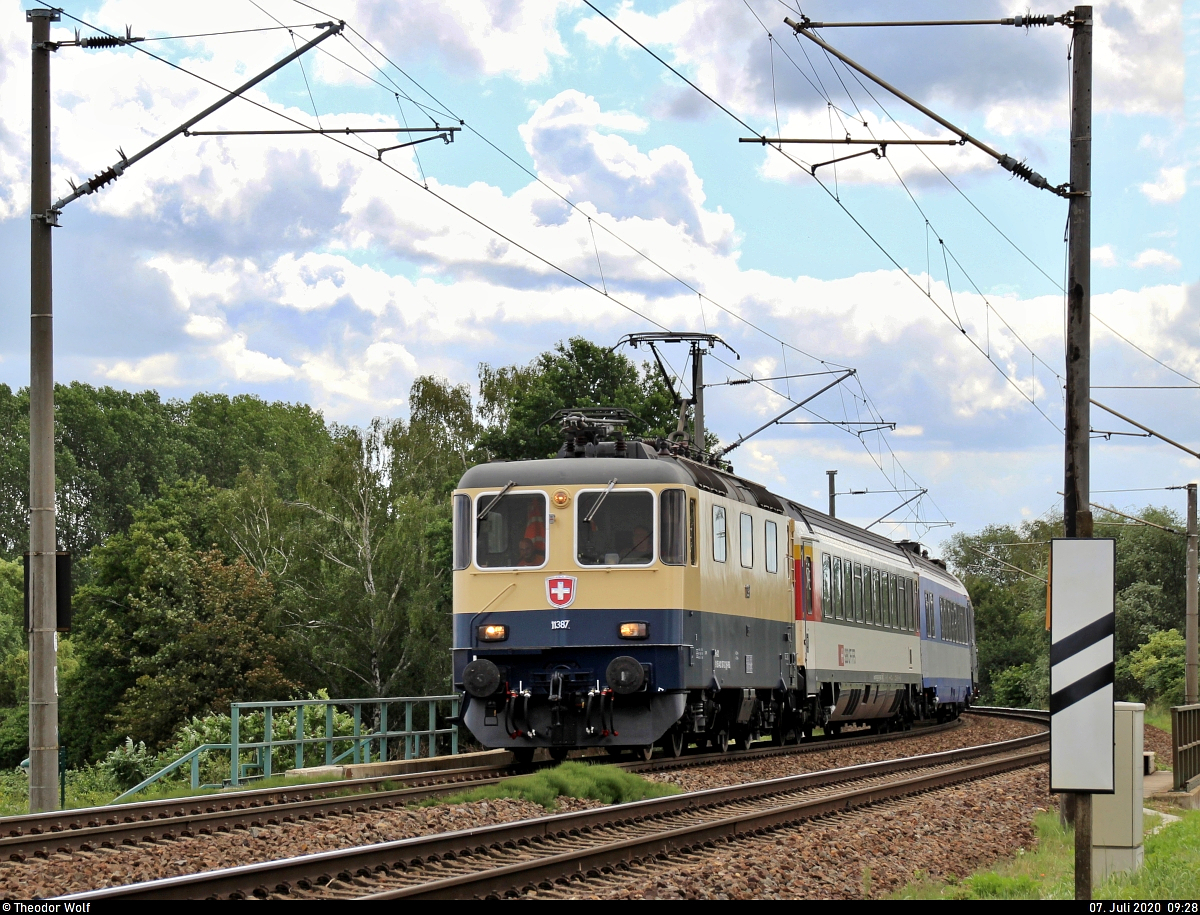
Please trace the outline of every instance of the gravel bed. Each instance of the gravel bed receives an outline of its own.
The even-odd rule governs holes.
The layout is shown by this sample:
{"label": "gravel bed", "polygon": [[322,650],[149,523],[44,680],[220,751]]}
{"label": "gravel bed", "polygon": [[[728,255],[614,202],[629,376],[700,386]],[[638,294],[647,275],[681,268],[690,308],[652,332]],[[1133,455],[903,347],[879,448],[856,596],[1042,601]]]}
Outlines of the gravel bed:
{"label": "gravel bed", "polygon": [[813,821],[762,836],[717,845],[700,853],[678,855],[571,886],[531,893],[527,896],[581,899],[854,899],[884,897],[923,875],[942,880],[952,875],[961,878],[1000,859],[1009,858],[1033,845],[1032,817],[1056,803],[1048,793],[1048,768],[1043,765]]}
{"label": "gravel bed", "polygon": [[[0,899],[24,899],[56,895],[305,854],[543,816],[547,810],[531,802],[503,799],[462,804],[404,809],[322,819],[87,852],[59,853],[44,859],[0,863]],[[1034,724],[968,716],[960,727],[927,736],[817,753],[739,761],[734,754],[729,762],[671,772],[647,773],[647,778],[673,783],[688,791],[903,756],[915,755],[1014,738],[1040,730]],[[598,802],[560,797],[557,808],[563,812],[604,806]]]}
{"label": "gravel bed", "polygon": [[647,779],[676,785],[684,791],[694,791],[788,776],[807,772],[938,752],[1017,738],[1044,731],[1044,727],[1033,723],[979,716],[966,715],[961,726],[929,735],[813,753],[740,760],[731,752],[730,762],[671,771],[642,773]]}
{"label": "gravel bed", "polygon": [[1144,749],[1156,752],[1156,764],[1160,767],[1173,767],[1173,754],[1172,735],[1168,732],[1151,725],[1144,725]]}
{"label": "gravel bed", "polygon": [[[25,863],[7,862],[0,864],[0,898],[17,900],[51,896],[281,858],[544,816],[547,810],[534,803],[509,798],[461,804],[385,811],[370,815],[328,817],[324,819],[259,828],[89,852],[59,853],[44,859],[29,858]],[[557,808],[563,812],[602,806],[599,802],[560,797]]]}

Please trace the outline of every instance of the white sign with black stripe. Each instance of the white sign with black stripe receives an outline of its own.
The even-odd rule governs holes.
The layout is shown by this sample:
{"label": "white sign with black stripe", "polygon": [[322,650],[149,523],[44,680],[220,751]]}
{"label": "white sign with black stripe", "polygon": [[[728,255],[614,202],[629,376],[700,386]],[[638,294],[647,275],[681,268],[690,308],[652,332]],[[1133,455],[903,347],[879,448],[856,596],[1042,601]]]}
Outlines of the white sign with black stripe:
{"label": "white sign with black stripe", "polygon": [[1050,587],[1051,638],[1050,661],[1051,758],[1050,791],[1101,794],[1114,792],[1114,677],[1115,601],[1114,597],[1115,539],[1056,539],[1051,542]]}

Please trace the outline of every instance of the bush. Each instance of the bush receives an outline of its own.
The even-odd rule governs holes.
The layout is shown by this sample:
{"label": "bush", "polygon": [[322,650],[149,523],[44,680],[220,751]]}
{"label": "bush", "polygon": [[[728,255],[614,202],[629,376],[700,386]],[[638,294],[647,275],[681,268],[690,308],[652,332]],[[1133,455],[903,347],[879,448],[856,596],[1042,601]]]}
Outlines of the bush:
{"label": "bush", "polygon": [[1153,632],[1147,642],[1128,656],[1128,671],[1141,686],[1150,700],[1167,706],[1179,705],[1183,702],[1185,647],[1184,639],[1176,629]]}
{"label": "bush", "polygon": [[146,747],[145,742],[134,743],[132,739],[127,737],[125,743],[109,752],[98,768],[109,775],[122,791],[130,789],[158,770],[156,758]]}
{"label": "bush", "polygon": [[16,768],[28,755],[28,735],[29,731],[28,706],[23,704],[17,707],[0,709],[0,769]]}

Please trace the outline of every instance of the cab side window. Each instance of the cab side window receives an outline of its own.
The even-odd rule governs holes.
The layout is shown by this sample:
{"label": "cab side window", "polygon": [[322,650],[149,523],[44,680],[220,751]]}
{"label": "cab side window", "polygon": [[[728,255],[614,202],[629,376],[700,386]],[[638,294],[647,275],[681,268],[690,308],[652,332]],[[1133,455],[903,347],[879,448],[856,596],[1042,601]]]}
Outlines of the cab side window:
{"label": "cab side window", "polygon": [[765,537],[764,548],[765,568],[768,573],[778,573],[778,535],[776,522],[771,521],[765,521]]}
{"label": "cab side window", "polygon": [[723,563],[726,561],[727,549],[726,526],[726,511],[724,507],[719,505],[714,505],[712,509],[713,555],[714,561]]}
{"label": "cab side window", "polygon": [[753,530],[754,526],[752,516],[746,513],[740,513],[740,522],[739,540],[740,548],[740,561],[742,566],[746,568],[753,568],[754,557]]}

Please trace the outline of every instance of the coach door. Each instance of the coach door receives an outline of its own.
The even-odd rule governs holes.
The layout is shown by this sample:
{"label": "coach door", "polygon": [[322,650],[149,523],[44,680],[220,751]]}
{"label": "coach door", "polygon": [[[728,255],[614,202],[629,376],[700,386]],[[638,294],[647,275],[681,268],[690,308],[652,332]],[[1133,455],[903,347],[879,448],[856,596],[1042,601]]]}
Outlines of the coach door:
{"label": "coach door", "polygon": [[814,545],[811,540],[804,539],[793,545],[793,567],[795,607],[796,646],[797,666],[807,666],[808,661],[807,657],[809,645],[807,624],[816,620],[816,601],[818,593],[814,575]]}

